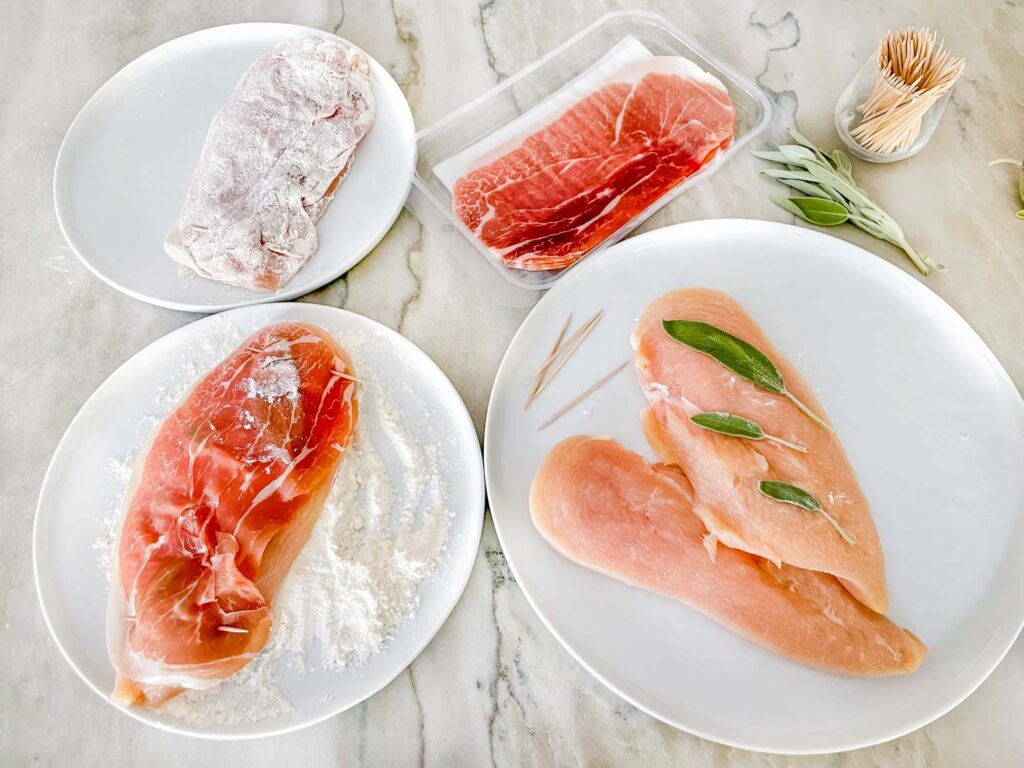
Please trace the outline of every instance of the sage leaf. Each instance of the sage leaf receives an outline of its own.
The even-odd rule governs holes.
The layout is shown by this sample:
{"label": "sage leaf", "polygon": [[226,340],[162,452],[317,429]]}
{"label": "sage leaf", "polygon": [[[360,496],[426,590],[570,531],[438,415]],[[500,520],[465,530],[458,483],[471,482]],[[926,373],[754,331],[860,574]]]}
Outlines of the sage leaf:
{"label": "sage leaf", "polygon": [[663,320],[663,327],[667,334],[677,341],[715,359],[729,370],[763,389],[782,395],[785,391],[784,378],[769,358],[752,345],[708,323],[690,320]]}
{"label": "sage leaf", "polygon": [[[782,184],[812,197],[830,198],[830,193],[818,185],[802,181],[790,179],[778,179]],[[781,205],[777,199],[773,197],[773,201]]]}
{"label": "sage leaf", "polygon": [[802,146],[798,145],[783,145],[779,147],[779,152],[788,164],[794,164],[803,161],[816,160],[815,153]]}
{"label": "sage leaf", "polygon": [[823,508],[819,501],[812,495],[799,487],[780,481],[760,481],[758,487],[760,492],[771,499],[796,506],[809,511],[820,512]]}
{"label": "sage leaf", "polygon": [[779,502],[792,505],[808,511],[821,514],[849,545],[855,545],[856,541],[853,536],[848,533],[835,518],[826,511],[815,497],[803,489],[785,482],[768,480],[759,482],[758,487],[760,492],[765,496]]}
{"label": "sage leaf", "polygon": [[846,153],[840,149],[834,149],[831,154],[832,163],[836,170],[848,180],[852,182],[852,162]]}
{"label": "sage leaf", "polygon": [[862,207],[869,206],[870,200],[861,190],[848,182],[836,173],[833,168],[817,165],[808,165],[808,172],[818,184],[833,190],[840,199],[845,198],[848,202]]}
{"label": "sage leaf", "polygon": [[803,219],[803,212],[792,202],[792,198],[786,197],[780,197],[774,196],[770,198],[773,203],[790,213],[799,218]]}
{"label": "sage leaf", "polygon": [[773,162],[782,163],[786,163],[785,157],[783,155],[780,151],[769,151],[753,150],[752,153],[755,157]]}
{"label": "sage leaf", "polygon": [[765,435],[760,425],[748,419],[725,412],[715,411],[699,413],[691,416],[691,421],[703,428],[726,435],[757,440],[763,439]]}
{"label": "sage leaf", "polygon": [[[1024,160],[1016,160],[1012,158],[1000,158],[989,161],[988,165],[991,166],[1004,164],[1008,164],[1014,166],[1018,169],[1018,196],[1023,203],[1024,201]],[[764,155],[768,160],[767,155],[778,156],[782,156],[781,152],[777,153],[765,152],[758,156]],[[774,162],[785,162],[772,157]]]}
{"label": "sage leaf", "polygon": [[819,161],[823,162],[827,162],[827,156],[809,140],[801,134],[794,128],[790,128],[789,132],[792,138],[799,144],[812,152]]}
{"label": "sage leaf", "polygon": [[[891,243],[904,251],[919,271],[926,275],[934,268],[944,272],[943,266],[912,247],[896,221],[870,199],[866,191],[858,186],[853,176],[851,159],[841,150],[834,150],[828,155],[795,130],[789,132],[796,144],[781,145],[776,152],[754,152],[757,157],[785,166],[781,169],[764,169],[759,172],[810,197],[833,202],[846,210],[846,221],[879,239]],[[832,226],[841,223],[836,214],[824,216],[817,213],[807,215],[798,203],[786,202],[784,198],[772,198],[775,203],[806,221],[819,226]],[[1012,160],[1000,160],[995,162],[1017,162]],[[1020,182],[1024,186],[1024,174]]]}
{"label": "sage leaf", "polygon": [[[1024,160],[1015,160],[1011,158],[1002,158],[989,161],[989,166],[1004,164],[1009,164],[1018,168],[1018,179],[1017,190],[1019,199],[1024,203]],[[1019,219],[1024,219],[1024,210],[1020,210],[1015,214]],[[778,153],[763,153],[766,154],[780,154]],[[775,160],[775,162],[785,162],[783,161]]]}
{"label": "sage leaf", "polygon": [[780,169],[765,169],[759,172],[767,176],[781,180],[788,179],[795,179],[812,183],[818,183],[818,178],[809,171],[786,170]]}
{"label": "sage leaf", "polygon": [[850,218],[846,208],[833,200],[811,197],[792,197],[788,200],[798,212],[798,216],[809,223],[821,226],[833,226],[844,223]]}
{"label": "sage leaf", "polygon": [[755,440],[765,440],[785,446],[803,453],[807,452],[806,447],[765,433],[760,425],[749,419],[726,412],[717,411],[699,413],[690,417],[692,422],[705,429],[729,436]]}
{"label": "sage leaf", "polygon": [[690,320],[662,320],[663,328],[671,338],[712,358],[737,375],[753,383],[760,388],[786,397],[806,415],[827,431],[832,432],[832,428],[790,392],[786,388],[782,375],[772,361],[753,345],[709,323]]}

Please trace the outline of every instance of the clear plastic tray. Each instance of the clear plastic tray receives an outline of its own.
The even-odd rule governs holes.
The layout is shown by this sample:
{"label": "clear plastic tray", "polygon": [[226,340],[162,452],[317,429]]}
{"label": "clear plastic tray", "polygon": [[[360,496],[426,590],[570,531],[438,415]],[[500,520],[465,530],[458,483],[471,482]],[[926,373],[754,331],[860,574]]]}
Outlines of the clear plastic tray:
{"label": "clear plastic tray", "polygon": [[[588,70],[615,46],[628,37],[633,37],[655,55],[682,56],[718,78],[725,86],[735,106],[736,122],[733,143],[702,169],[675,186],[575,263],[579,264],[620,239],[669,201],[710,176],[765,128],[772,118],[772,100],[757,85],[659,15],[637,11],[610,12],[540,59],[476,99],[417,133],[418,158],[407,208],[424,224],[437,220],[430,209],[436,209],[444,219],[444,231],[460,231],[475,252],[505,279],[514,293],[536,297],[576,265],[557,271],[528,271],[507,267],[461,223],[452,210],[452,194],[434,171],[440,164],[532,109]],[[504,304],[525,304],[529,301],[498,297]]]}

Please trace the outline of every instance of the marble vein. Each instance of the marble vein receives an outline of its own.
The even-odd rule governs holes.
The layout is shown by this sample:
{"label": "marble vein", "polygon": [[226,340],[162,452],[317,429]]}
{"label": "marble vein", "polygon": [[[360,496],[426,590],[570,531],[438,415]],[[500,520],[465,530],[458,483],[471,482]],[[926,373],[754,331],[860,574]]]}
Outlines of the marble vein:
{"label": "marble vein", "polygon": [[495,629],[494,668],[489,687],[489,692],[491,709],[488,718],[488,737],[491,764],[498,766],[495,750],[495,732],[500,710],[499,689],[502,678],[502,664],[501,660],[504,641],[502,629],[497,615],[498,591],[507,582],[513,580],[502,553],[498,550],[487,548],[484,552],[491,582],[491,603],[492,619]]}
{"label": "marble vein", "polygon": [[416,680],[415,663],[407,669],[406,673],[408,677],[417,715],[418,729],[418,766],[421,768],[426,765],[426,753],[425,720],[423,704],[421,699]]}
{"label": "marble vein", "polygon": [[406,251],[404,261],[406,270],[413,281],[413,288],[403,299],[399,311],[397,330],[403,332],[409,314],[415,303],[423,296],[423,277],[415,267],[414,261],[423,251],[423,235],[424,227],[417,222],[417,238]]}
{"label": "marble vein", "polygon": [[345,21],[345,5],[344,0],[337,0],[337,4],[339,10],[338,21],[331,26],[331,31],[336,35],[340,35],[340,31]]}
{"label": "marble vein", "polygon": [[494,51],[488,38],[487,29],[488,19],[489,15],[497,0],[488,0],[479,6],[478,13],[478,22],[484,46],[487,61],[487,65],[496,75],[499,81],[505,78],[508,74],[501,71],[497,68],[497,60]]}
{"label": "marble vein", "polygon": [[399,84],[408,96],[419,85],[420,77],[420,65],[418,55],[419,41],[415,33],[410,19],[408,15],[398,10],[396,6],[396,0],[390,0],[390,6],[396,32],[399,40],[406,52],[409,62],[409,68],[407,73],[398,79]]}
{"label": "marble vein", "polygon": [[800,24],[792,11],[787,11],[774,22],[764,22],[756,20],[762,10],[759,4],[748,16],[748,25],[758,31],[768,42],[764,55],[764,67],[755,77],[755,81],[773,96],[779,108],[784,110],[791,122],[795,123],[796,114],[800,104],[795,90],[788,88],[775,88],[768,82],[774,59],[773,54],[796,48],[800,42]]}

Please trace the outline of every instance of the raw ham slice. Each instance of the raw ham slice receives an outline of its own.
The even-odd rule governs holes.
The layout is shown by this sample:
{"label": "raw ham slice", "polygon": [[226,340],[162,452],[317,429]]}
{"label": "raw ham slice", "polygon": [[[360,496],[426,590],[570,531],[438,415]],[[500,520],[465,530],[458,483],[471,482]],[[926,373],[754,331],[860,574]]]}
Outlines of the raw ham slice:
{"label": "raw ham slice", "polygon": [[350,362],[335,340],[318,327],[282,322],[259,331],[201,380],[161,425],[147,450],[137,459],[120,534],[117,563],[111,586],[108,616],[108,650],[118,675],[113,698],[124,704],[155,706],[186,688],[208,688],[247,665],[266,643],[271,625],[271,600],[311,531],[353,434],[358,411]]}
{"label": "raw ham slice", "polygon": [[[638,321],[633,339],[638,376],[651,405],[643,417],[647,438],[663,462],[678,465],[694,485],[696,502],[693,510],[721,543],[777,562],[833,574],[867,607],[884,613],[888,603],[883,554],[871,511],[837,436],[814,423],[786,397],[768,392],[737,376],[715,360],[674,340],[663,330],[662,320],[693,320],[707,322],[753,345],[773,361],[791,392],[821,418],[826,414],[806,381],[735,301],[720,292],[700,288],[675,291],[656,300]],[[696,426],[689,417],[705,411],[724,411],[756,421],[766,433],[806,447],[806,454],[765,440],[755,441],[722,435]],[[847,543],[824,516],[769,499],[757,490],[760,480],[779,480],[799,487],[813,495],[856,542]]]}
{"label": "raw ham slice", "polygon": [[250,66],[226,105],[214,116],[195,175],[178,220],[166,238],[165,250],[175,261],[205,277],[257,291],[275,290],[287,283],[319,247],[316,225],[348,170],[357,145],[372,126],[376,111],[367,58],[337,41],[318,36],[306,36],[280,43]]}
{"label": "raw ham slice", "polygon": [[694,513],[694,493],[687,479],[679,472],[653,465],[609,439],[580,436],[564,441],[552,450],[535,476],[530,493],[530,509],[536,527],[548,542],[565,557],[613,578],[683,602],[760,645],[796,661],[827,671],[862,676],[884,676],[913,672],[923,660],[927,650],[918,638],[858,602],[830,575],[784,565],[778,567],[765,559],[719,545],[713,557],[705,547],[706,527]]}
{"label": "raw ham slice", "polygon": [[458,179],[453,190],[453,211],[472,233],[510,267],[527,270],[555,270],[571,265],[708,162],[733,140],[734,106],[721,83],[682,57],[649,57],[622,67],[609,82],[513,149]]}

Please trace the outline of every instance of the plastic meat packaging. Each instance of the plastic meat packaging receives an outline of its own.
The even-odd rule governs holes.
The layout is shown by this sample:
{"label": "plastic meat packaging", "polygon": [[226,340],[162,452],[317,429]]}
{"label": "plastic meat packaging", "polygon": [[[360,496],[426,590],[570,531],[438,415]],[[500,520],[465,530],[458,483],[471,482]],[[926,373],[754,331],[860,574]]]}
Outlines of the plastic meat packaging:
{"label": "plastic meat packaging", "polygon": [[567,271],[623,237],[670,200],[709,176],[767,126],[771,118],[771,99],[754,84],[655,14],[630,11],[609,14],[487,93],[417,133],[418,161],[408,207],[423,223],[445,222],[444,231],[458,230],[470,245],[453,249],[469,272],[497,272],[504,279],[482,276],[492,296],[505,305],[528,305]]}

